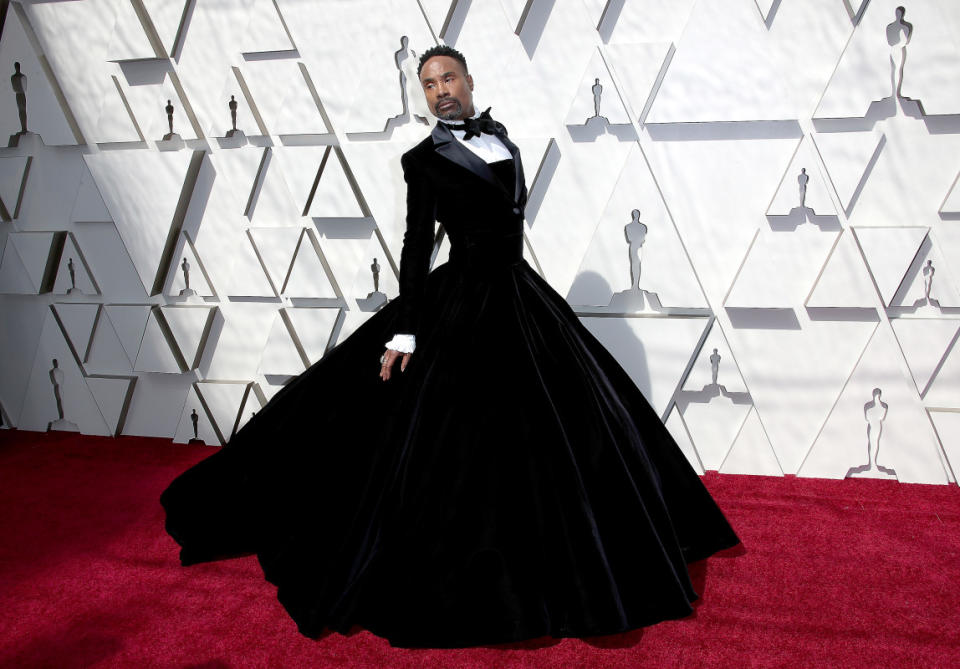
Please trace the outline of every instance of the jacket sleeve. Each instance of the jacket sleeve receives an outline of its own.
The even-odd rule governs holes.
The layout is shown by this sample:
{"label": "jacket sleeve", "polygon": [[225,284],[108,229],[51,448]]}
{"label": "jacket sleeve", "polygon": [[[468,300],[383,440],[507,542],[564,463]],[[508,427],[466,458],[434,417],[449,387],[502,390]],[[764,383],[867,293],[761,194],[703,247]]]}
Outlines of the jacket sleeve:
{"label": "jacket sleeve", "polygon": [[401,254],[399,282],[400,304],[395,332],[416,335],[419,325],[430,258],[434,244],[436,212],[436,194],[417,162],[406,153],[401,160],[405,181],[407,185],[407,207],[406,226]]}

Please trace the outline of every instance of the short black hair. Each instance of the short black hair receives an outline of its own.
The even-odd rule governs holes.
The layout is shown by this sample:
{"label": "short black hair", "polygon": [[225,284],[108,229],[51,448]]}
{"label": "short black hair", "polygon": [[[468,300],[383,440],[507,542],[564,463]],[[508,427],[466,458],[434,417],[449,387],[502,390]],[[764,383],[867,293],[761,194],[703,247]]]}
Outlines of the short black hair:
{"label": "short black hair", "polygon": [[423,53],[420,58],[417,73],[419,77],[425,62],[431,58],[437,56],[447,56],[456,60],[462,64],[465,73],[468,73],[467,63],[462,53],[452,47],[445,45],[437,45],[430,48]]}

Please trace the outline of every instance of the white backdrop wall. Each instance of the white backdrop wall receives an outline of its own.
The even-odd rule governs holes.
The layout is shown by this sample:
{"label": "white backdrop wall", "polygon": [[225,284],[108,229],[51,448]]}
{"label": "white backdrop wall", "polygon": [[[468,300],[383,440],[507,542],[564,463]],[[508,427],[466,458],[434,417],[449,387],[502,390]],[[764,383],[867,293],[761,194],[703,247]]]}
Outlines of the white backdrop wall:
{"label": "white backdrop wall", "polygon": [[[11,143],[0,151],[0,410],[5,426],[192,439],[219,446],[286,381],[344,339],[379,306],[371,266],[376,257],[380,292],[396,298],[405,196],[398,156],[430,132],[415,72],[418,53],[441,41],[467,55],[480,108],[490,106],[522,149],[531,194],[526,227],[526,258],[571,304],[642,389],[698,470],[821,477],[872,476],[946,485],[960,472],[960,55],[960,5],[953,0],[908,0],[899,19],[894,0],[193,0],[84,0],[9,3],[0,40],[0,72],[25,74],[28,131],[22,135],[14,78],[0,97],[0,135]],[[230,133],[232,95],[239,132]],[[435,263],[444,262],[446,244],[439,242]]]}

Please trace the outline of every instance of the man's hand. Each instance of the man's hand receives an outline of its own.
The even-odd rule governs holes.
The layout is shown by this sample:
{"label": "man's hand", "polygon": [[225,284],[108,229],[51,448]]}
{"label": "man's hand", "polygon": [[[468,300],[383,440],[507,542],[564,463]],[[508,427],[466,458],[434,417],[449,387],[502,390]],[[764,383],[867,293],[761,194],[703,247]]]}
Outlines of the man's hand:
{"label": "man's hand", "polygon": [[382,362],[380,370],[380,376],[383,381],[389,380],[391,374],[392,366],[396,359],[402,357],[400,368],[402,373],[405,370],[412,354],[410,353],[403,353],[390,349],[386,349],[382,358]]}

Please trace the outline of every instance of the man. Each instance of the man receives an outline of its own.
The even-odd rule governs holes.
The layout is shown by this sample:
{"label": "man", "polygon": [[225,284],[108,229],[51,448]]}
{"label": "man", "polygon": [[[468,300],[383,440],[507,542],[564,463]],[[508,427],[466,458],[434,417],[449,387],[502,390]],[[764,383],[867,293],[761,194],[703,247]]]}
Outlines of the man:
{"label": "man", "polygon": [[[439,193],[447,189],[464,192],[465,196],[446,229],[452,240],[459,234],[466,238],[483,231],[472,229],[471,220],[460,226],[460,216],[478,221],[477,208],[482,201],[490,206],[479,208],[494,220],[505,213],[519,223],[518,236],[522,230],[523,210],[527,196],[518,149],[508,138],[503,126],[489,118],[489,113],[477,114],[473,100],[474,82],[463,55],[451,47],[441,45],[427,50],[421,57],[418,74],[428,107],[439,120],[430,136],[401,157],[407,189],[407,225],[401,257],[400,280],[401,303],[398,334],[386,344],[387,350],[381,358],[380,378],[389,380],[393,363],[401,357],[400,370],[405,371],[415,347],[415,330],[421,305],[423,286],[434,241],[434,221],[440,219],[436,205]],[[502,186],[488,165],[501,160],[513,160],[515,182],[510,188]],[[507,195],[509,203],[483,192],[492,186],[499,195]]]}

